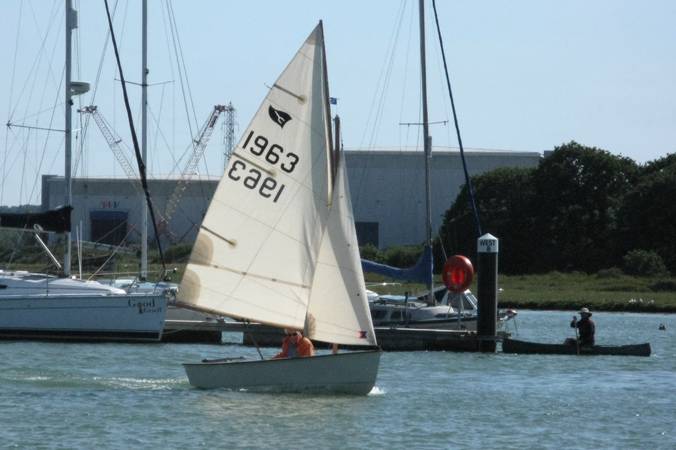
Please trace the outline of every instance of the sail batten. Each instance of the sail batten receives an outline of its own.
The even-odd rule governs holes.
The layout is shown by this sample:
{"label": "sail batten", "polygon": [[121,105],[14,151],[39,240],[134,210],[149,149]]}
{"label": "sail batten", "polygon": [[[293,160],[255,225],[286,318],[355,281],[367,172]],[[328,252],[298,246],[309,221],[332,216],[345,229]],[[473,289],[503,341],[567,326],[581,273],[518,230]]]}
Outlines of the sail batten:
{"label": "sail batten", "polygon": [[[186,309],[206,314],[217,315],[215,316],[223,315],[220,312],[212,309],[195,306],[195,304],[178,301],[175,302],[175,306]],[[288,326],[281,322],[266,322],[254,321],[247,317],[233,316],[229,316],[230,318],[247,323],[265,325],[278,328],[284,328]]]}
{"label": "sail batten", "polygon": [[298,284],[292,281],[288,281],[263,275],[253,273],[249,272],[243,271],[233,268],[210,264],[202,264],[198,262],[193,262],[194,265],[199,266],[203,266],[215,269],[224,271],[231,272],[244,276],[270,281],[276,283],[307,289],[311,287],[308,285],[304,285]]}

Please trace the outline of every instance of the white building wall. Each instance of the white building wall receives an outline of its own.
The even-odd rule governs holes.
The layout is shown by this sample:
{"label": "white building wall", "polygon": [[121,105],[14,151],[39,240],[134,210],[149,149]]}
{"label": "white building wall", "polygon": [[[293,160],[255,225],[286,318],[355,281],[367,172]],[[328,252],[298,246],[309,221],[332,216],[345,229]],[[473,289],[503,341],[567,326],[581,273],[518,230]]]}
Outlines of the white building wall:
{"label": "white building wall", "polygon": [[[378,246],[384,248],[395,245],[423,243],[425,236],[425,211],[424,156],[422,151],[360,150],[346,150],[345,155],[356,222],[371,222],[377,224]],[[119,211],[127,213],[129,242],[138,242],[140,235],[140,205],[144,199],[128,179],[81,179],[73,179],[73,227],[83,224],[85,240],[91,240],[91,211]],[[434,149],[431,162],[432,214],[433,230],[437,231],[443,220],[443,214],[451,206],[465,181],[459,151]],[[167,241],[189,243],[193,241],[217,184],[217,179],[191,181],[182,195],[179,206],[169,221]],[[469,150],[465,152],[470,176],[501,167],[536,167],[541,155],[537,152],[481,151]],[[45,175],[42,180],[43,208],[53,208],[64,203],[64,177]],[[177,180],[148,180],[156,211],[163,217],[168,199],[176,187]],[[148,234],[153,239],[152,226]]]}
{"label": "white building wall", "polygon": [[[424,151],[412,151],[373,150],[369,151],[345,151],[355,217],[357,222],[378,222],[379,248],[397,245],[422,243],[425,239],[425,198]],[[460,151],[434,148],[431,161],[432,219],[433,233],[437,232],[443,221],[443,215],[452,206],[465,180]],[[537,152],[486,151],[468,150],[465,155],[470,176],[502,167],[536,167],[542,155]]]}

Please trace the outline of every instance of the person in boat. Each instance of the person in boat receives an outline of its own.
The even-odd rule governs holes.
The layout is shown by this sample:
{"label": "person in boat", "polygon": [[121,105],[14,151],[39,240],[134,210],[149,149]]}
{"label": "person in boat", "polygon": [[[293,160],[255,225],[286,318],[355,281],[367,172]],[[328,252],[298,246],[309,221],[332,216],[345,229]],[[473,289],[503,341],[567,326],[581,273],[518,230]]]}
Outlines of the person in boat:
{"label": "person in boat", "polygon": [[578,341],[580,345],[587,346],[592,346],[595,342],[595,324],[591,318],[592,314],[587,307],[583,307],[579,312],[581,319],[577,320],[577,316],[573,316],[570,326],[579,330],[579,336]]}
{"label": "person in boat", "polygon": [[282,343],[282,350],[272,359],[302,357],[309,357],[314,356],[314,347],[310,339],[304,336],[300,330],[296,330],[284,329],[286,335]]}

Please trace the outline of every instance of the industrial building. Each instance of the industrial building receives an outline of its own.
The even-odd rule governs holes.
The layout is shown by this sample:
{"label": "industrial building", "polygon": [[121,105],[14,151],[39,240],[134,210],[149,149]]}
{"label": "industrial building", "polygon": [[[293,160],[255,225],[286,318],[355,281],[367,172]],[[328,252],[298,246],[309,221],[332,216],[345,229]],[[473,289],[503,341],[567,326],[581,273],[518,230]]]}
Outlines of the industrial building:
{"label": "industrial building", "polygon": [[[424,155],[421,151],[383,150],[345,150],[345,155],[358,237],[361,245],[370,243],[382,248],[399,245],[424,242],[425,228],[425,188]],[[140,238],[141,206],[144,200],[138,180],[102,178],[75,178],[72,185],[73,227],[79,227],[85,240],[116,244],[123,242],[138,242]],[[218,182],[216,178],[201,178],[179,183],[179,179],[149,179],[149,187],[158,216],[160,234],[166,243],[192,243]],[[457,149],[433,148],[431,163],[432,223],[435,232],[440,227],[445,212],[453,203],[465,181],[460,153]],[[501,167],[536,167],[541,157],[540,152],[466,150],[465,155],[470,175],[475,175]],[[64,203],[64,177],[44,175],[42,179],[42,209],[53,208]],[[173,196],[176,206],[166,207]]]}

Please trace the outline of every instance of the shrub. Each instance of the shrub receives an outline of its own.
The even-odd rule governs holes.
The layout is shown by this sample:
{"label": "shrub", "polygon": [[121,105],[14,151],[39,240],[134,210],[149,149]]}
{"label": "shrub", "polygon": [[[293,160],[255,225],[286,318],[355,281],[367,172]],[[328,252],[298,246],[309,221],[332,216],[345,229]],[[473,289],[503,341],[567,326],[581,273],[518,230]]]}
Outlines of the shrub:
{"label": "shrub", "polygon": [[599,270],[596,275],[597,278],[602,279],[616,278],[620,278],[624,275],[623,271],[619,268],[615,267],[610,267],[612,268],[603,269]]}
{"label": "shrub", "polygon": [[415,265],[422,252],[422,248],[419,246],[400,246],[396,247],[389,247],[384,253],[384,259],[386,264],[392,266],[400,268],[406,268]]}
{"label": "shrub", "polygon": [[670,280],[661,280],[649,285],[649,289],[655,292],[664,291],[672,291],[672,292],[676,291],[676,281]]}
{"label": "shrub", "polygon": [[361,258],[376,262],[382,262],[382,255],[379,249],[374,245],[370,243],[360,247],[360,254]]}
{"label": "shrub", "polygon": [[165,251],[164,256],[166,262],[185,262],[189,258],[192,248],[192,244],[179,244],[169,248]]}
{"label": "shrub", "polygon": [[655,251],[636,249],[628,252],[623,259],[624,270],[627,274],[639,276],[663,276],[669,274],[662,258]]}

